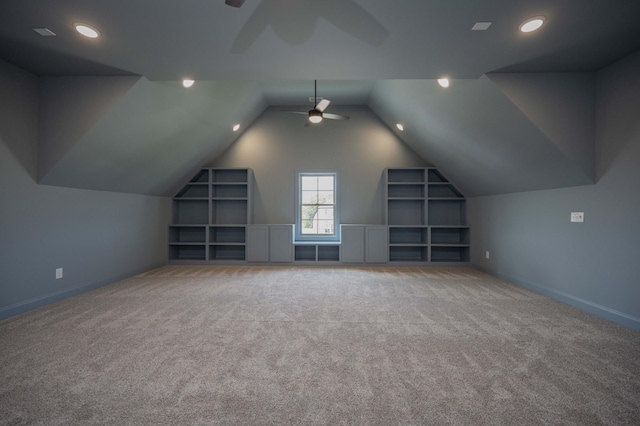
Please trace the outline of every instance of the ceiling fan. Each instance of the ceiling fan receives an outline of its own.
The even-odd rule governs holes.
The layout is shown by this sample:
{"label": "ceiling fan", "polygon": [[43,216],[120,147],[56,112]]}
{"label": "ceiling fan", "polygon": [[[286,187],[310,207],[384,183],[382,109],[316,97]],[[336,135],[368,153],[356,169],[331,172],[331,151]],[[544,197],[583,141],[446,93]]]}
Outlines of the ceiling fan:
{"label": "ceiling fan", "polygon": [[314,107],[310,110],[306,112],[304,111],[282,110],[283,112],[299,114],[304,114],[308,116],[307,123],[306,121],[305,126],[309,126],[311,124],[315,124],[320,123],[323,119],[344,120],[348,120],[350,117],[343,115],[328,113],[324,113],[325,109],[329,106],[330,102],[328,99],[321,99],[318,103],[317,90],[317,80],[314,80]]}

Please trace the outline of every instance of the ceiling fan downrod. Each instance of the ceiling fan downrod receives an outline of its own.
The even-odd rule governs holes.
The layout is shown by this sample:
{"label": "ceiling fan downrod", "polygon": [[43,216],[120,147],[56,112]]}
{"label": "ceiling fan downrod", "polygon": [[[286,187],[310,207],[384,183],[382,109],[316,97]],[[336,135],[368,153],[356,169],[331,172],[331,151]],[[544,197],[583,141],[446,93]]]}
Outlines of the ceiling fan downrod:
{"label": "ceiling fan downrod", "polygon": [[315,124],[320,123],[323,119],[323,112],[318,109],[317,106],[318,105],[317,98],[317,80],[314,80],[314,105],[313,109],[308,112],[308,121],[311,123]]}

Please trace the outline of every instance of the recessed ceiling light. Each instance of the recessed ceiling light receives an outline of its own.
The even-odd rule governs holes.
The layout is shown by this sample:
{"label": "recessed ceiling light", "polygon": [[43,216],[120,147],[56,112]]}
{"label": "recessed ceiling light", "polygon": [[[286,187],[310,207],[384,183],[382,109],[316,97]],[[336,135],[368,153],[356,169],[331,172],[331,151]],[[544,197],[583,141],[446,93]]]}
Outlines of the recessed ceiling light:
{"label": "recessed ceiling light", "polygon": [[189,88],[192,87],[195,81],[191,79],[184,79],[182,83],[185,88]]}
{"label": "recessed ceiling light", "polygon": [[546,20],[545,16],[536,16],[526,20],[520,24],[519,29],[522,32],[527,33],[532,32],[538,29],[543,25]]}
{"label": "recessed ceiling light", "polygon": [[444,88],[448,88],[450,84],[449,79],[447,78],[440,78],[436,80],[440,86]]}
{"label": "recessed ceiling light", "polygon": [[486,30],[491,26],[492,22],[476,22],[472,28],[472,30],[477,31],[482,31]]}
{"label": "recessed ceiling light", "polygon": [[401,123],[397,123],[396,126],[399,129],[397,130],[403,131],[404,129],[404,127]]}
{"label": "recessed ceiling light", "polygon": [[235,124],[233,127],[233,131],[236,132],[238,129],[239,131],[240,125],[241,124]]}
{"label": "recessed ceiling light", "polygon": [[83,23],[77,22],[73,24],[73,25],[77,32],[86,37],[91,38],[97,38],[101,35],[99,31],[95,28]]}

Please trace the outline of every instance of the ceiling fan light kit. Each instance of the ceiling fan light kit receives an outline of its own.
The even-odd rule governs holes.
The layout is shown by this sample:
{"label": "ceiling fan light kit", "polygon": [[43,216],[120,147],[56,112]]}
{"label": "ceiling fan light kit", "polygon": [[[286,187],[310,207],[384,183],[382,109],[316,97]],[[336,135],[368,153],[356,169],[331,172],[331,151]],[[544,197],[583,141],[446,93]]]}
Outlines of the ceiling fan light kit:
{"label": "ceiling fan light kit", "polygon": [[314,123],[314,124],[319,123],[323,120],[323,116],[322,112],[316,109],[311,109],[308,114],[308,118],[309,122]]}

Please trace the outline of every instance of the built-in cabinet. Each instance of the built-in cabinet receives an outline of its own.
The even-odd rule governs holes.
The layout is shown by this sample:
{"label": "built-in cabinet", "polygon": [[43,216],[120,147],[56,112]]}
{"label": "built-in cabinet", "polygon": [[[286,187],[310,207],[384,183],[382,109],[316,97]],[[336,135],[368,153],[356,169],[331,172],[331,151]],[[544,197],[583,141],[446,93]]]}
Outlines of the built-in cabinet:
{"label": "built-in cabinet", "polygon": [[247,237],[246,260],[249,262],[269,262],[269,226],[263,225],[252,225],[247,227]]}
{"label": "built-in cabinet", "polygon": [[246,261],[247,226],[252,221],[252,202],[253,174],[251,169],[229,169],[207,168],[199,171],[173,198],[172,219],[168,231],[168,260],[173,263],[227,262]]}
{"label": "built-in cabinet", "polygon": [[434,168],[390,168],[385,171],[385,200],[384,213],[385,221],[389,228],[389,262],[396,263],[436,263],[447,262],[468,263],[470,243],[469,238],[469,228],[466,223],[466,200],[459,190]]}
{"label": "built-in cabinet", "polygon": [[233,263],[366,264],[469,264],[470,232],[466,220],[466,200],[459,190],[434,167],[420,168],[389,168],[384,171],[384,224],[341,225],[341,242],[297,242],[293,240],[293,225],[252,225],[253,171],[245,168],[206,168],[199,171],[173,198],[171,223],[168,228],[168,259],[170,263]]}
{"label": "built-in cabinet", "polygon": [[342,260],[343,263],[365,263],[365,227],[360,225],[341,225],[341,243],[343,251]]}
{"label": "built-in cabinet", "polygon": [[388,227],[380,225],[342,225],[341,229],[342,243],[342,252],[341,261],[344,263],[386,263],[388,260]]}
{"label": "built-in cabinet", "polygon": [[293,225],[252,225],[247,227],[247,262],[261,262],[290,263],[293,259]]}
{"label": "built-in cabinet", "polygon": [[388,241],[388,226],[372,226],[370,225],[365,227],[365,263],[385,263],[389,260]]}
{"label": "built-in cabinet", "polygon": [[269,235],[270,240],[269,243],[269,260],[272,262],[288,263],[293,261],[293,225],[288,225],[271,225]]}

